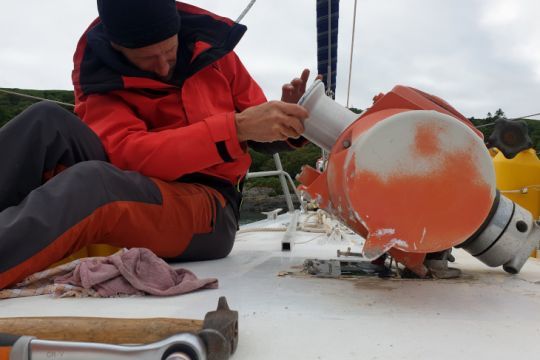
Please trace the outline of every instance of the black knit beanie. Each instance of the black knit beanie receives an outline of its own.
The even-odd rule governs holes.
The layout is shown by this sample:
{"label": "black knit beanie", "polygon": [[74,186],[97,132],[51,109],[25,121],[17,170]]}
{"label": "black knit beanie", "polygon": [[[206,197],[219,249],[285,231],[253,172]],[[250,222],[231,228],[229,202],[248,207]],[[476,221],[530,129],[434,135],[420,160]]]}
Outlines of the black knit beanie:
{"label": "black knit beanie", "polygon": [[175,0],[97,0],[98,12],[106,33],[109,38],[112,42],[127,48],[138,48],[147,46],[164,40],[178,33],[180,29],[180,17],[176,8],[176,4]]}

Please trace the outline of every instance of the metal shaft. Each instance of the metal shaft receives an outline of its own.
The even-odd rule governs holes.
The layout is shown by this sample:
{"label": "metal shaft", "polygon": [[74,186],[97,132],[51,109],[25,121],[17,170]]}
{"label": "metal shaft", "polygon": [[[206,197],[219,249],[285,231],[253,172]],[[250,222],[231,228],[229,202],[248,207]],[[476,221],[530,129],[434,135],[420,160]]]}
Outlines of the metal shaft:
{"label": "metal shaft", "polygon": [[207,360],[206,345],[200,337],[194,334],[185,333],[173,336],[158,342],[144,345],[130,346],[126,346],[107,344],[76,342],[68,342],[41,340],[29,337],[21,337],[14,345],[11,353],[10,360],[47,360],[54,359],[87,360],[103,359],[112,360],[124,360],[129,358],[133,358],[139,360],[153,360],[157,359],[178,360]]}

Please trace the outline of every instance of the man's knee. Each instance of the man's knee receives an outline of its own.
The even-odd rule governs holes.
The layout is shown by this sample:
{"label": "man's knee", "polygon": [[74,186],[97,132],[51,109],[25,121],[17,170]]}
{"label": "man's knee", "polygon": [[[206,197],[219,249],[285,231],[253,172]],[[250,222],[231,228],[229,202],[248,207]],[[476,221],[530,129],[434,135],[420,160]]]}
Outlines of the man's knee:
{"label": "man's knee", "polygon": [[22,113],[28,117],[34,119],[52,119],[60,117],[64,117],[67,115],[74,115],[70,112],[62,107],[56,104],[49,101],[41,101],[30,106]]}
{"label": "man's knee", "polygon": [[11,126],[22,126],[27,130],[32,128],[55,129],[59,127],[66,126],[68,121],[72,121],[72,118],[78,119],[74,114],[54,103],[47,101],[41,101],[30,106],[8,123]]}
{"label": "man's knee", "polygon": [[34,112],[34,111],[46,113],[50,113],[67,112],[64,108],[57,104],[50,101],[42,101],[35,103],[28,107],[25,111]]}

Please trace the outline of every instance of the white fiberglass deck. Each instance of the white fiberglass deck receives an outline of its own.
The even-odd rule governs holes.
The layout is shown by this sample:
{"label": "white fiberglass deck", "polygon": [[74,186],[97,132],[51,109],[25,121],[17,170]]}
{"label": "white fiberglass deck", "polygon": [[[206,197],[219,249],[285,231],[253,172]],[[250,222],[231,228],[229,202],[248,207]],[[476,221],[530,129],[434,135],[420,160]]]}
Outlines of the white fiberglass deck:
{"label": "white fiberglass deck", "polygon": [[[277,276],[282,271],[296,271],[306,257],[335,258],[335,249],[346,250],[347,244],[322,243],[327,237],[312,233],[297,233],[294,238],[297,243],[291,252],[281,252],[282,232],[249,232],[238,235],[234,250],[228,258],[217,261],[183,264],[199,276],[220,278],[220,289],[206,290],[177,297],[163,298],[150,297],[113,299],[53,299],[46,296],[0,301],[0,317],[23,316],[82,316],[203,318],[205,313],[215,308],[219,296],[225,295],[231,307],[240,313],[240,337],[238,349],[233,359],[504,359],[519,357],[529,359],[540,357],[537,341],[540,336],[540,261],[531,258],[518,276],[507,275],[502,269],[490,269],[466,253],[455,250],[457,261],[454,266],[463,269],[463,278],[455,280],[407,280],[368,278],[348,280],[310,278],[306,276]],[[246,227],[257,227],[269,225],[265,220]],[[288,221],[288,215],[278,218],[277,225]]]}

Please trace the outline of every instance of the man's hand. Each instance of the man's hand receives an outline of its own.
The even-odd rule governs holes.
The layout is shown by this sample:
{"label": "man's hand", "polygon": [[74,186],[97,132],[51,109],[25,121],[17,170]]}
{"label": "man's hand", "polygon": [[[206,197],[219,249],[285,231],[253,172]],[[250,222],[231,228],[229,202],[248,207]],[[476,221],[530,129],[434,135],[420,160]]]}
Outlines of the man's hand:
{"label": "man's hand", "polygon": [[[290,83],[282,85],[282,96],[281,100],[285,102],[292,103],[297,103],[305,92],[307,82],[309,78],[310,73],[309,69],[304,69],[301,74],[300,78],[294,78]],[[318,75],[315,80],[322,80],[322,75]]]}
{"label": "man's hand", "polygon": [[250,140],[261,142],[270,142],[292,138],[297,138],[303,133],[304,129],[302,121],[308,117],[308,113],[306,109],[301,106],[280,101],[272,101],[248,108],[241,113],[237,113],[235,118],[238,137],[239,142]]}
{"label": "man's hand", "polygon": [[[240,142],[251,140],[262,142],[270,142],[300,137],[304,130],[303,121],[308,117],[308,113],[306,109],[296,104],[304,93],[310,73],[309,69],[304,69],[300,78],[295,78],[288,84],[283,85],[282,90],[282,101],[273,101],[249,108],[240,113],[236,114],[236,123],[238,138]],[[318,75],[316,79],[322,79],[322,75]]]}

